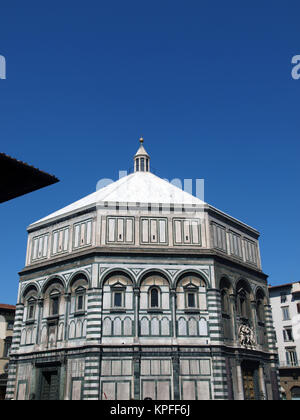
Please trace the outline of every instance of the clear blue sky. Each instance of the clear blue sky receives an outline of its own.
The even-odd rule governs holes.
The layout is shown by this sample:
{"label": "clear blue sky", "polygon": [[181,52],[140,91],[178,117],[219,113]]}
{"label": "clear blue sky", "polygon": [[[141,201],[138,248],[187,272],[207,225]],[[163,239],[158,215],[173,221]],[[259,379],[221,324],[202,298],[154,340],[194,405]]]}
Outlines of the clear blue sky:
{"label": "clear blue sky", "polygon": [[261,232],[261,249],[263,269],[272,285],[299,280],[299,189],[300,81],[291,78],[291,58],[300,52],[300,1],[184,1],[170,0],[48,1],[29,1],[3,2],[0,17],[0,54],[5,56],[7,64],[7,80],[0,80],[0,129],[1,151],[57,176],[59,183],[0,205],[1,251],[0,302],[15,304],[17,297],[18,273],[24,266],[27,236],[26,227],[34,221],[94,191],[97,181],[104,177],[118,179],[118,170],[126,170],[132,166],[132,158],[138,147],[138,139],[142,134],[156,174],[169,179],[205,178],[205,201],[256,228]]}

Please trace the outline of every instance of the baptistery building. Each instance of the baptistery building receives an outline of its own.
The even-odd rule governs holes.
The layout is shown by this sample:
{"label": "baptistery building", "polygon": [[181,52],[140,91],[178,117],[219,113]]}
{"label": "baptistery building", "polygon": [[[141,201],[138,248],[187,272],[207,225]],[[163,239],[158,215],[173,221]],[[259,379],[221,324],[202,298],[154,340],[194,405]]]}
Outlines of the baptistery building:
{"label": "baptistery building", "polygon": [[150,158],[145,149],[141,137],[139,149],[134,157],[134,171],[70,205],[28,226],[28,242],[25,267],[21,270],[12,344],[11,348],[6,398],[46,400],[56,399],[137,400],[148,398],[159,400],[256,399],[278,399],[277,357],[266,275],[262,272],[257,230],[215,208],[193,195],[151,173]]}

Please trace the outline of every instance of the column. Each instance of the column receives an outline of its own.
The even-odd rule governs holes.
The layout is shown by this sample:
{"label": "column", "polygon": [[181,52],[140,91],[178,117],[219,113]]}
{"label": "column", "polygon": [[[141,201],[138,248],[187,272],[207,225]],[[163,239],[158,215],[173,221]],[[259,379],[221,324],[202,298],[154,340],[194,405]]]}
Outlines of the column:
{"label": "column", "polygon": [[180,368],[180,362],[178,354],[177,353],[172,356],[173,372],[173,382],[174,396],[174,400],[179,400],[180,398],[179,380]]}
{"label": "column", "polygon": [[14,325],[12,342],[11,349],[11,354],[12,354],[19,349],[21,337],[21,330],[23,322],[24,306],[24,304],[20,303],[19,302],[16,306],[15,317]]}
{"label": "column", "polygon": [[138,342],[139,338],[139,303],[140,293],[140,289],[136,287],[133,291],[134,293],[134,317],[135,337],[134,341],[137,342]]}
{"label": "column", "polygon": [[39,298],[37,302],[38,311],[37,318],[37,325],[36,340],[36,344],[40,344],[41,340],[40,334],[41,328],[42,319],[43,315],[43,310],[44,300],[43,298]]}
{"label": "column", "polygon": [[222,315],[221,302],[220,289],[207,289],[207,303],[209,315],[209,324],[210,338],[211,344],[223,344],[222,323]]}
{"label": "column", "polygon": [[64,323],[65,321],[64,330],[64,340],[67,341],[68,339],[68,319],[69,315],[70,307],[71,294],[70,293],[66,293],[64,296],[65,300],[65,318]]}
{"label": "column", "polygon": [[236,359],[236,366],[237,384],[238,391],[237,394],[237,400],[244,400],[244,394],[243,379],[242,374],[241,361],[240,359]]}
{"label": "column", "polygon": [[232,339],[236,344],[238,341],[238,331],[236,317],[236,299],[234,294],[230,294],[229,296],[230,306],[230,311],[232,330]]}
{"label": "column", "polygon": [[87,291],[87,320],[86,337],[86,341],[92,341],[100,343],[101,337],[101,323],[102,301],[102,289],[98,288],[92,288]]}
{"label": "column", "polygon": [[177,336],[176,321],[176,289],[171,289],[170,292],[171,297],[172,319],[172,335],[175,340]]}
{"label": "column", "polygon": [[228,389],[226,364],[225,357],[221,355],[218,350],[217,354],[212,353],[212,364],[213,376],[212,381],[214,392],[214,400],[223,400],[228,399]]}
{"label": "column", "polygon": [[83,397],[84,400],[98,400],[103,398],[100,394],[100,380],[101,360],[100,353],[96,352],[91,353],[86,357],[85,362],[84,382]]}
{"label": "column", "polygon": [[259,382],[260,394],[260,398],[261,400],[265,400],[267,399],[267,395],[266,391],[264,375],[264,367],[263,363],[260,363],[259,365],[258,372]]}
{"label": "column", "polygon": [[134,400],[138,400],[141,398],[140,393],[140,372],[141,366],[140,368],[141,362],[141,358],[139,353],[133,355],[133,362],[134,382]]}
{"label": "column", "polygon": [[272,312],[271,305],[267,304],[264,305],[265,311],[265,326],[267,343],[268,348],[271,352],[276,354],[277,352],[275,334],[275,332],[273,324]]}

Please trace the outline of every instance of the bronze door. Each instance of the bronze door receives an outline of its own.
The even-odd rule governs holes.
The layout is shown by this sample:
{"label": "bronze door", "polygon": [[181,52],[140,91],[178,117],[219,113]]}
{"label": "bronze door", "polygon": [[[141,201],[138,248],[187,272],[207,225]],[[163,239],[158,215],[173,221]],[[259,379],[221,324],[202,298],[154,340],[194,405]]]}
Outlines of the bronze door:
{"label": "bronze door", "polygon": [[57,369],[52,371],[44,371],[42,375],[42,383],[41,396],[41,400],[58,400],[59,392],[59,384],[58,373]]}
{"label": "bronze door", "polygon": [[254,371],[250,369],[244,368],[243,371],[243,377],[244,395],[244,399],[247,400],[255,400],[255,386],[254,375]]}

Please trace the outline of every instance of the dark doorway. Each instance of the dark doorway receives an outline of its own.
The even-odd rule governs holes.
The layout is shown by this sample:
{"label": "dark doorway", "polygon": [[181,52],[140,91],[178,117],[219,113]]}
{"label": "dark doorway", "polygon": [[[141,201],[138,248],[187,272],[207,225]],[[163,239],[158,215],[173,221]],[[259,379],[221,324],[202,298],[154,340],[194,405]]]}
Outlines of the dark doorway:
{"label": "dark doorway", "polygon": [[5,399],[6,391],[6,387],[1,387],[0,385],[0,400],[4,400]]}
{"label": "dark doorway", "polygon": [[54,370],[48,370],[42,371],[41,385],[40,398],[42,400],[58,400],[59,398],[59,379],[58,370],[56,369]]}

